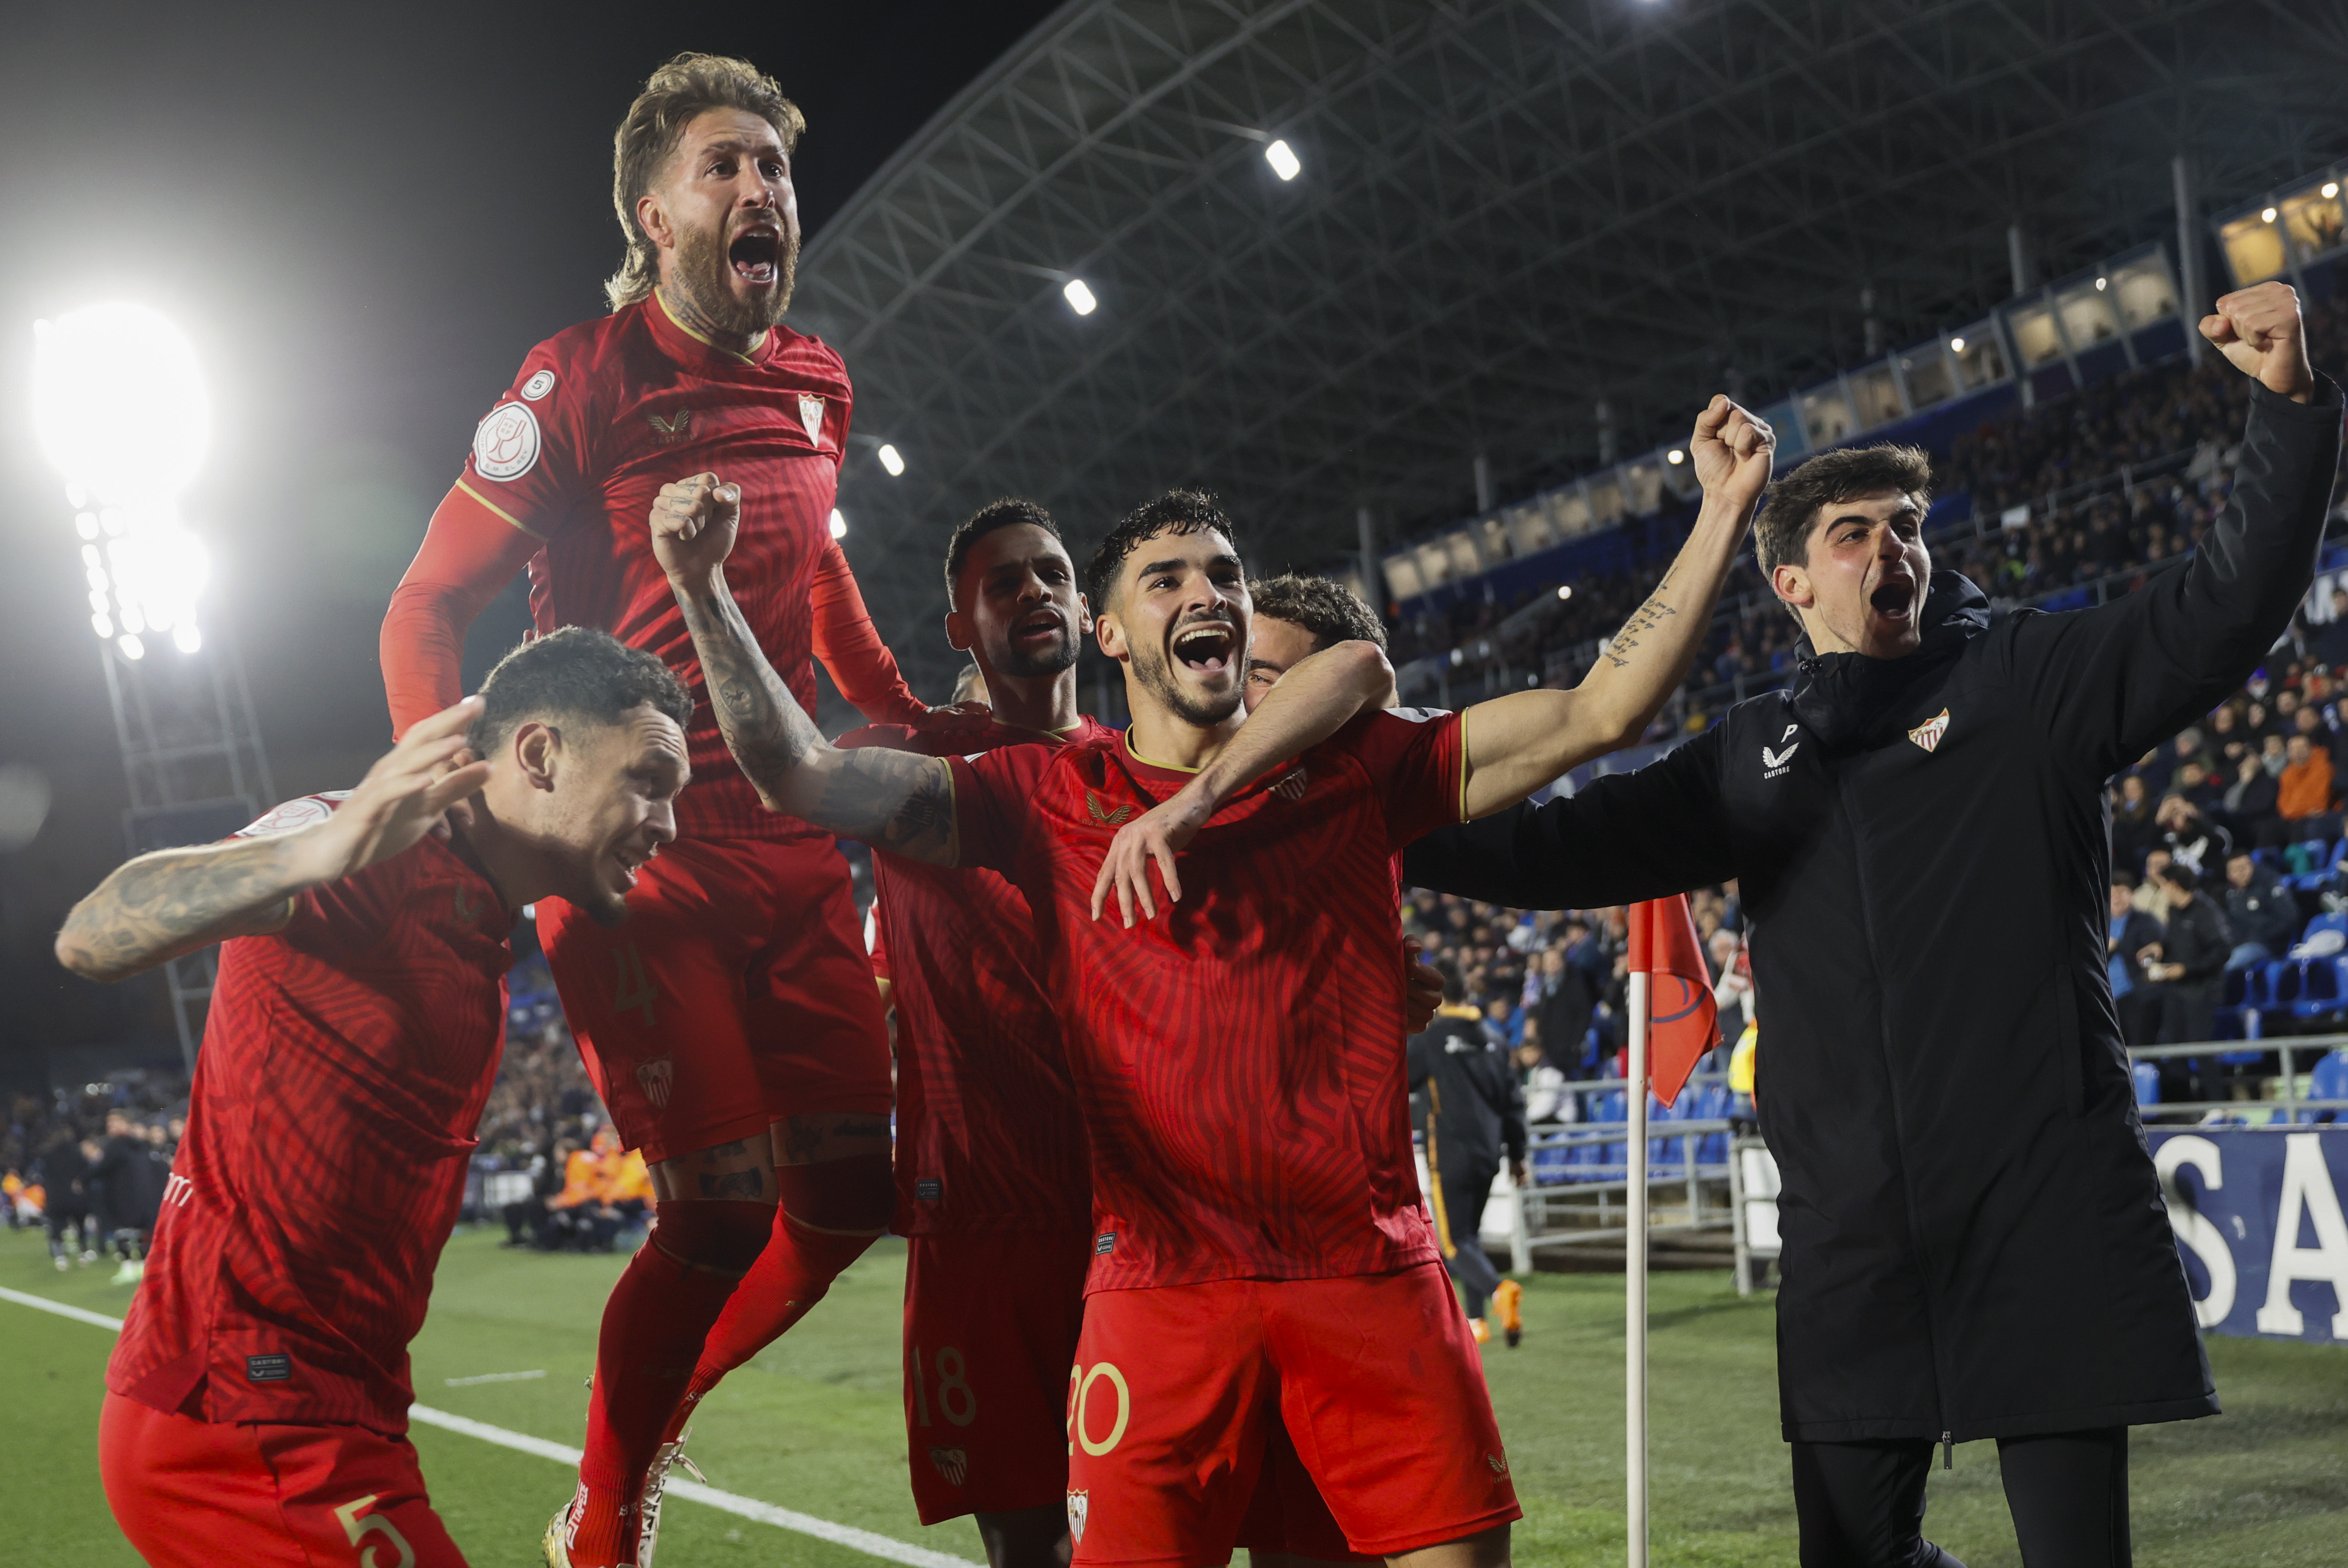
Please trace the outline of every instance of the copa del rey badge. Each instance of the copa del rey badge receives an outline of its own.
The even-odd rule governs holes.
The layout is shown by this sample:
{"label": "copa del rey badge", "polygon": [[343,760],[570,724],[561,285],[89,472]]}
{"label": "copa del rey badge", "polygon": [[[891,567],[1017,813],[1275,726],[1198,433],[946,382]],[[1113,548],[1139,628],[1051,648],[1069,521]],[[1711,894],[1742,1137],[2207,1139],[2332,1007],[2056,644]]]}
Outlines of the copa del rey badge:
{"label": "copa del rey badge", "polygon": [[818,446],[821,446],[821,433],[824,413],[824,401],[820,397],[803,393],[798,398],[798,412],[810,441]]}
{"label": "copa del rey badge", "polygon": [[1950,724],[1950,712],[1946,708],[1923,724],[1908,731],[1908,738],[1927,753],[1932,753],[1941,742]]}

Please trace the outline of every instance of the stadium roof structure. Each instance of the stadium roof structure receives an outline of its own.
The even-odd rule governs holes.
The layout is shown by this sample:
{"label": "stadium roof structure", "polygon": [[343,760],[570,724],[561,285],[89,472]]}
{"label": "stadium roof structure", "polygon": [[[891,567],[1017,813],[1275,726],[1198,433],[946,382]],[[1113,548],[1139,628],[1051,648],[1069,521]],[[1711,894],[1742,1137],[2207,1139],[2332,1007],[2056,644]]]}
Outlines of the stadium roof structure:
{"label": "stadium roof structure", "polygon": [[[943,539],[955,520],[1000,493],[1025,494],[1050,506],[1078,551],[1137,500],[1173,484],[1219,490],[1260,570],[1352,558],[1363,508],[1384,531],[1470,510],[1481,456],[1502,500],[1681,431],[1708,393],[1728,388],[1756,406],[1851,358],[1940,332],[2012,293],[2008,226],[2024,232],[2043,275],[2147,238],[2176,236],[2170,160],[2183,150],[2211,200],[2240,196],[2348,149],[2348,5],[2323,0],[1071,0],[942,109],[808,243],[792,320],[842,351],[857,384],[856,440],[842,479],[850,552],[881,628],[932,693],[955,664],[937,636]],[[1277,139],[1302,167],[1287,180],[1265,156]],[[1063,289],[1080,279],[1098,306],[1080,315]],[[880,442],[902,454],[901,477],[875,460]]]}

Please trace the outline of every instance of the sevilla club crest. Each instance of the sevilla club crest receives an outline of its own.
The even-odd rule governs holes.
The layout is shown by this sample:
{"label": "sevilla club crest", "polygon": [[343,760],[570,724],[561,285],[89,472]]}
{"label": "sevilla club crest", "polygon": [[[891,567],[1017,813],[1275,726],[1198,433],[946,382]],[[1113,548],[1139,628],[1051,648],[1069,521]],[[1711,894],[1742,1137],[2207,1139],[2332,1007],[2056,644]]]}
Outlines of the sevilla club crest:
{"label": "sevilla club crest", "polygon": [[927,1451],[934,1468],[948,1484],[957,1487],[964,1485],[968,1477],[968,1457],[966,1449],[956,1448],[931,1447]]}
{"label": "sevilla club crest", "polygon": [[822,443],[821,433],[824,413],[824,402],[821,397],[803,393],[797,398],[799,414],[811,443],[819,447]]}
{"label": "sevilla club crest", "polygon": [[1081,1543],[1088,1519],[1089,1501],[1087,1491],[1069,1491],[1066,1495],[1066,1509],[1072,1540]]}
{"label": "sevilla club crest", "polygon": [[1931,719],[1908,732],[1908,738],[1928,754],[1933,752],[1941,742],[1950,724],[1950,712],[1945,708]]}
{"label": "sevilla club crest", "polygon": [[645,1098],[656,1110],[665,1108],[672,1094],[674,1084],[674,1058],[664,1057],[639,1065],[634,1075]]}

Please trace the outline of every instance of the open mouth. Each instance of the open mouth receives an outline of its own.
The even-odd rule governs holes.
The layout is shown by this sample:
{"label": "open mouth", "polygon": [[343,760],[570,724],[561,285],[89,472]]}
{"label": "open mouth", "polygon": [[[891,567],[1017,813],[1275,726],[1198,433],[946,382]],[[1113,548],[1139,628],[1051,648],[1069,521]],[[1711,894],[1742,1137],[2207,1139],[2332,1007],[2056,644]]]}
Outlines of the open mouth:
{"label": "open mouth", "polygon": [[1879,616],[1896,623],[1904,623],[1911,618],[1915,605],[1915,583],[1913,579],[1902,573],[1886,578],[1869,595],[1870,606]]}
{"label": "open mouth", "polygon": [[1024,645],[1057,638],[1065,634],[1065,626],[1057,611],[1046,609],[1036,612],[1020,621],[1012,630],[1014,642]]}
{"label": "open mouth", "polygon": [[755,286],[771,285],[778,280],[781,241],[779,232],[761,224],[747,231],[733,241],[727,251],[728,262],[738,275]]}
{"label": "open mouth", "polygon": [[614,851],[612,858],[619,870],[622,884],[624,889],[633,890],[637,882],[642,866],[649,857],[637,856],[624,851]]}
{"label": "open mouth", "polygon": [[1172,640],[1171,651],[1175,659],[1191,669],[1206,675],[1221,674],[1231,667],[1237,644],[1234,627],[1223,622],[1199,622],[1182,629]]}

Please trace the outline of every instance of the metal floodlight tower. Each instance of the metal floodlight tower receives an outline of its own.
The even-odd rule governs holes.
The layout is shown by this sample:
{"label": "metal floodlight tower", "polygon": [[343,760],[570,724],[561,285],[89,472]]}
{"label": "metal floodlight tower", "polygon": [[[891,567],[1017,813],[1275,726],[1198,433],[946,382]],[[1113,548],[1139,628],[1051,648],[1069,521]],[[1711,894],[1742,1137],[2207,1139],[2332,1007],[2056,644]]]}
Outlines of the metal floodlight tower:
{"label": "metal floodlight tower", "polygon": [[[211,437],[211,404],[191,343],[166,317],[143,304],[112,304],[86,307],[36,325],[34,415],[43,451],[64,480],[78,537],[93,631],[98,637],[132,804],[124,820],[129,852],[218,840],[252,820],[273,791],[242,662],[229,638],[201,624],[198,607],[210,573],[209,553],[182,521],[180,501],[201,468]],[[183,1057],[191,1072],[217,969],[216,949],[164,966]]]}

